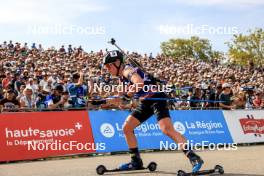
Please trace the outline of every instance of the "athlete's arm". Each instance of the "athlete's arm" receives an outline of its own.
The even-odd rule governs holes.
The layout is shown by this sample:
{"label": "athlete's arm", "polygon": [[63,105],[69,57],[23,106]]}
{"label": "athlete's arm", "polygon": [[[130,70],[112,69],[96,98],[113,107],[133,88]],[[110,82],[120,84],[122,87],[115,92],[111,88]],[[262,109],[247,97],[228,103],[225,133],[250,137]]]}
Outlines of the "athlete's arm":
{"label": "athlete's arm", "polygon": [[133,85],[129,86],[129,88],[127,94],[130,98],[131,97],[136,93],[140,91],[143,87],[144,85],[144,81],[137,72],[135,72],[133,68],[129,67],[130,68],[124,69],[123,74],[124,78],[125,77],[133,83]]}

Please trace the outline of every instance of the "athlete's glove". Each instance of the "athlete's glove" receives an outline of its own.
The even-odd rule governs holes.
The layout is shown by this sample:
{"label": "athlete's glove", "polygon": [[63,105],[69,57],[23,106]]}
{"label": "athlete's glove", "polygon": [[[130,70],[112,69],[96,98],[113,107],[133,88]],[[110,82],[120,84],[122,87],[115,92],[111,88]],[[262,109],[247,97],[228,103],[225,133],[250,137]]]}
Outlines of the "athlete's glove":
{"label": "athlete's glove", "polygon": [[130,97],[126,94],[124,94],[121,98],[122,100],[126,102],[130,102],[131,101],[131,97]]}

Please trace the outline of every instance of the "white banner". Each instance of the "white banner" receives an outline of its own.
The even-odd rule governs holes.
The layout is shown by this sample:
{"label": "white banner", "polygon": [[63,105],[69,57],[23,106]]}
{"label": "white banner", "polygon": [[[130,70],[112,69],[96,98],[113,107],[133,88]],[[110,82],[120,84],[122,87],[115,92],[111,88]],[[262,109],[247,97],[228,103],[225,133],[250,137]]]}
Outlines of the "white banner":
{"label": "white banner", "polygon": [[235,111],[229,110],[231,111],[223,111],[224,116],[230,132],[234,142],[237,143],[249,143],[260,142],[264,142],[264,111],[262,110],[243,110]]}

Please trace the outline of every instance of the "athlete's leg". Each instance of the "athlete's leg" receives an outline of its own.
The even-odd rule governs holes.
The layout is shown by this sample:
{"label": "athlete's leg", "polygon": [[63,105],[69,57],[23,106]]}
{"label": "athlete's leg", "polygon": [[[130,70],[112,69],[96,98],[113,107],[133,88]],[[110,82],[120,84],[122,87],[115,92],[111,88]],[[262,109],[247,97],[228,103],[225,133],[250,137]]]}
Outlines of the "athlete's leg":
{"label": "athlete's leg", "polygon": [[184,149],[182,144],[183,144],[186,144],[187,141],[183,135],[175,130],[173,126],[170,118],[169,117],[165,117],[159,120],[159,124],[160,128],[163,133],[171,138],[178,144],[180,144],[182,145],[179,145],[180,149],[182,150]]}
{"label": "athlete's leg", "polygon": [[189,159],[192,165],[193,165],[193,169],[192,171],[194,172],[199,171],[203,163],[203,160],[196,154],[192,151],[190,146],[187,143],[187,141],[183,135],[175,130],[169,117],[163,117],[165,118],[160,118],[159,123],[160,128],[163,133],[168,136],[172,139],[177,143],[180,144],[179,147]]}
{"label": "athlete's leg", "polygon": [[137,144],[137,140],[136,137],[134,133],[134,129],[141,123],[138,119],[131,115],[129,115],[126,120],[123,126],[123,130],[127,144],[128,144],[129,150],[131,157],[131,162],[122,164],[119,168],[122,170],[138,169],[144,166],[140,156]]}
{"label": "athlete's leg", "polygon": [[[165,134],[175,141],[177,143],[182,145],[179,145],[180,148],[189,159],[191,163],[193,166],[193,172],[194,172],[198,171],[201,167],[203,163],[202,159],[196,154],[191,150],[191,146],[186,143],[187,142],[184,136],[180,133],[175,130],[171,121],[169,112],[166,101],[158,101],[153,104],[154,111],[157,116],[157,119],[159,123],[161,129],[164,134]],[[167,95],[163,94],[158,95],[163,98],[166,97],[166,96]]]}
{"label": "athlete's leg", "polygon": [[129,148],[136,148],[137,146],[137,142],[136,137],[134,133],[134,129],[139,125],[140,125],[140,121],[133,116],[131,115],[129,115],[126,120],[123,127],[123,131],[125,136],[125,138]]}
{"label": "athlete's leg", "polygon": [[128,116],[124,124],[123,129],[126,141],[128,145],[130,154],[131,156],[131,162],[123,164],[120,167],[121,170],[138,169],[139,169],[143,167],[143,163],[141,158],[140,155],[137,144],[137,140],[133,130],[147,119],[154,113],[142,103],[136,110],[132,112],[132,114]]}

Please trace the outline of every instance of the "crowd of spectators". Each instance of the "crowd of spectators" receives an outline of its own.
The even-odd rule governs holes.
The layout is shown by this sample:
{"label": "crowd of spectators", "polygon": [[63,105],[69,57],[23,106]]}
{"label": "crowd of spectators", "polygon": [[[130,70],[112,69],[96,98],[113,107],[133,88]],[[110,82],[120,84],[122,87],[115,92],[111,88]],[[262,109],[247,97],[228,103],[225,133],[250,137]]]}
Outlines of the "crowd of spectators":
{"label": "crowd of spectators", "polygon": [[[75,47],[69,45],[58,48],[52,47],[44,49],[41,44],[37,45],[34,43],[30,46],[26,43],[23,44],[3,41],[0,45],[0,101],[1,111],[59,110],[63,108],[67,109],[98,108],[134,108],[139,101],[135,100],[118,105],[91,105],[88,100],[99,99],[115,95],[115,92],[94,91],[95,85],[111,85],[118,84],[119,80],[108,73],[101,65],[102,58],[108,50],[101,50],[97,52],[92,51],[88,52],[84,51],[81,46]],[[151,74],[155,77],[163,80],[164,84],[170,85],[173,90],[168,94],[176,101],[169,101],[170,108],[181,109],[185,109],[196,108],[200,109],[219,108],[228,110],[233,109],[245,109],[255,108],[259,109],[264,108],[264,102],[263,98],[264,88],[264,67],[251,65],[247,66],[239,66],[226,63],[224,64],[217,60],[212,60],[206,62],[190,58],[182,59],[167,57],[159,54],[155,57],[145,54],[143,55],[133,52],[127,54],[134,58]]]}

